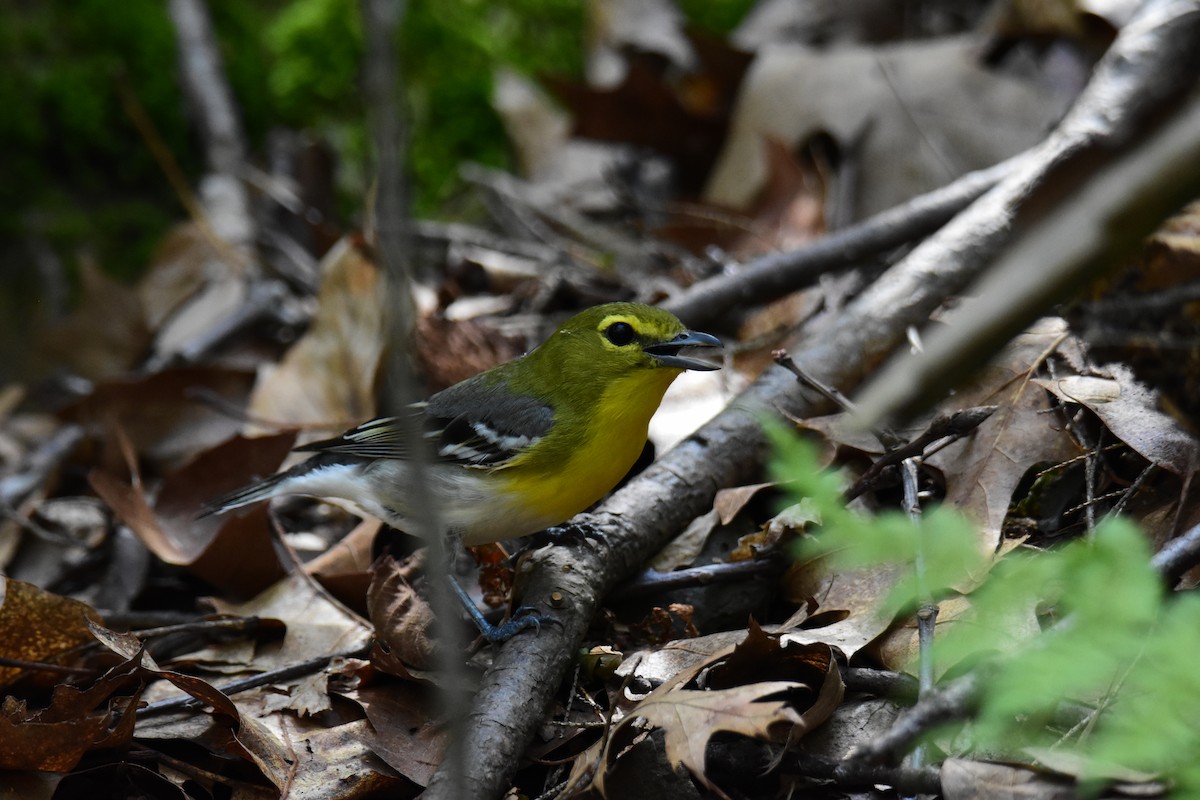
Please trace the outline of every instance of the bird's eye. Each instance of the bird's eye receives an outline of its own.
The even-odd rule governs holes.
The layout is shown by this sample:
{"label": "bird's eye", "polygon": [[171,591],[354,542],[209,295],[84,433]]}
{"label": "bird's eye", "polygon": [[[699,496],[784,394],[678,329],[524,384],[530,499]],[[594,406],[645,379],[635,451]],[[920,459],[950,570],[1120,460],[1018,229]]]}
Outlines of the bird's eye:
{"label": "bird's eye", "polygon": [[619,347],[630,344],[636,337],[635,331],[631,325],[625,322],[618,321],[611,324],[604,331],[605,337],[613,344]]}

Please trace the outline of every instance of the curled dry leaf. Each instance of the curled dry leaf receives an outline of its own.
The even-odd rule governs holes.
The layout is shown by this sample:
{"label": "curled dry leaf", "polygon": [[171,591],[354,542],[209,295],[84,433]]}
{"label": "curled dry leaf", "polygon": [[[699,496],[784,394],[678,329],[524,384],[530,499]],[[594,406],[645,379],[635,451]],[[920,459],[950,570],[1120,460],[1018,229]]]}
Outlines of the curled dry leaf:
{"label": "curled dry leaf", "polygon": [[291,432],[257,439],[235,437],[203,453],[166,476],[153,505],[140,482],[128,484],[103,471],[95,470],[88,477],[96,492],[155,555],[166,563],[185,567],[236,598],[252,597],[282,577],[285,571],[272,544],[265,503],[225,515],[195,518],[206,502],[252,480],[271,474],[290,450],[296,436]]}
{"label": "curled dry leaf", "polygon": [[116,632],[88,620],[88,629],[95,639],[112,651],[126,659],[127,664],[135,667],[141,672],[165,679],[187,694],[233,720],[238,720],[239,716],[237,709],[229,698],[206,681],[196,677],[160,667],[146,650],[142,641],[132,634]]}
{"label": "curled dry leaf", "polygon": [[604,797],[606,775],[618,765],[621,754],[647,726],[663,729],[667,760],[673,769],[683,765],[706,789],[722,798],[729,797],[705,776],[705,749],[714,734],[724,731],[768,741],[792,740],[810,731],[828,718],[840,703],[845,689],[829,646],[788,644],[766,634],[753,621],[746,637],[738,645],[681,671],[641,700],[613,728],[610,737],[578,760],[571,781],[579,779],[592,765],[599,764],[592,786]]}
{"label": "curled dry leaf", "polygon": [[[72,770],[86,753],[94,749],[122,747],[131,740],[135,721],[134,709],[141,698],[135,666],[126,664],[111,671],[87,689],[64,685],[55,688],[48,707],[44,709],[30,709],[25,701],[8,696],[0,704],[0,770],[31,770],[65,772]],[[114,696],[120,690],[128,691],[131,685],[134,693]]]}
{"label": "curled dry leaf", "polygon": [[434,641],[431,634],[434,621],[433,611],[427,602],[417,594],[407,579],[408,570],[390,556],[384,556],[372,566],[372,579],[368,594],[368,606],[370,618],[375,627],[376,643],[371,660],[383,670],[404,677],[426,677],[435,660]]}
{"label": "curled dry leaf", "polygon": [[980,549],[989,555],[996,553],[1001,544],[1002,526],[1017,487],[1028,470],[1039,464],[1054,465],[1079,455],[1079,449],[1056,416],[1050,413],[1052,407],[1044,389],[1030,378],[1040,362],[1067,338],[1067,328],[1060,318],[1044,318],[1014,340],[976,376],[972,384],[952,397],[955,409],[976,406],[998,405],[998,409],[964,441],[928,457],[927,463],[941,470],[946,482],[946,504],[964,511],[980,525]]}
{"label": "curled dry leaf", "polygon": [[1052,392],[1064,402],[1083,405],[1097,415],[1111,433],[1152,463],[1182,478],[1186,478],[1200,468],[1200,441],[1182,428],[1176,419],[1160,409],[1157,396],[1138,381],[1127,366],[1120,364],[1109,364],[1095,370],[1091,375],[1065,375],[1052,380],[1038,380],[1040,385]]}

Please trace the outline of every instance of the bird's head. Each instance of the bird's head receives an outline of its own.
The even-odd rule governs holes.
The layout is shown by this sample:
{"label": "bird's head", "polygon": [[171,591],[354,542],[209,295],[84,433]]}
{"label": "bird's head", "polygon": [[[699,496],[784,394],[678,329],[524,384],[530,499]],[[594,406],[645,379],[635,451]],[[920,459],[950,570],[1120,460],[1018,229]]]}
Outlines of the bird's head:
{"label": "bird's head", "polygon": [[582,379],[585,375],[611,380],[634,374],[652,372],[662,376],[665,384],[685,370],[715,370],[720,366],[689,355],[694,348],[721,348],[721,342],[712,335],[688,330],[679,319],[668,311],[647,305],[631,303],[610,303],[589,308],[566,321],[535,353],[549,364],[557,364],[563,379]]}

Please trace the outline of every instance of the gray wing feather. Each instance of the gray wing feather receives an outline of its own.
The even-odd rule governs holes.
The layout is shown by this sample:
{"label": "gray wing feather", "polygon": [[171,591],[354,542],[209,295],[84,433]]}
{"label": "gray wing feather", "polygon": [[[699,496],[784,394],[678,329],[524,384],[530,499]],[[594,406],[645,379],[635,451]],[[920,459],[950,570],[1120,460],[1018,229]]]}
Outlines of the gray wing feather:
{"label": "gray wing feather", "polygon": [[[480,466],[497,466],[516,456],[549,432],[554,420],[553,408],[537,398],[511,393],[500,379],[486,380],[480,375],[437,393],[428,402],[413,406],[413,412],[440,459]],[[335,438],[313,443],[297,449],[308,451],[341,453],[360,458],[409,458],[411,451],[405,440],[405,427],[400,417],[384,417],[367,422]]]}

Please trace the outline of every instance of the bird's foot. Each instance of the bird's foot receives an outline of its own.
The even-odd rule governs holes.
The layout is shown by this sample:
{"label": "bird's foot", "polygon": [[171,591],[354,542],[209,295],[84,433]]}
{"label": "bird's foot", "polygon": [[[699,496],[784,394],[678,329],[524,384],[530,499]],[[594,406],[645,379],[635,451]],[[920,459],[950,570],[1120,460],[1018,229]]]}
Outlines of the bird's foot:
{"label": "bird's foot", "polygon": [[488,621],[467,593],[452,577],[450,581],[452,589],[483,638],[491,644],[497,644],[506,641],[522,631],[532,627],[539,632],[543,623],[562,624],[558,619],[548,615],[540,614],[536,608],[527,606],[519,607],[508,620],[498,625],[494,625]]}
{"label": "bird's foot", "polygon": [[530,536],[531,547],[539,547],[554,544],[562,544],[570,542],[585,543],[589,540],[601,542],[605,540],[605,536],[599,525],[587,519],[578,519],[562,525],[550,527]]}
{"label": "bird's foot", "polygon": [[561,621],[552,616],[540,613],[535,607],[525,606],[517,609],[508,620],[498,625],[492,625],[485,622],[486,627],[479,625],[479,620],[475,620],[482,637],[492,644],[498,644],[506,641],[522,631],[531,628],[540,633],[542,624],[557,624],[561,626]]}

